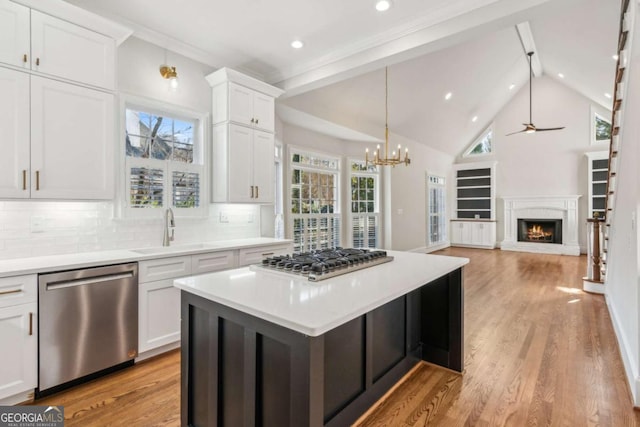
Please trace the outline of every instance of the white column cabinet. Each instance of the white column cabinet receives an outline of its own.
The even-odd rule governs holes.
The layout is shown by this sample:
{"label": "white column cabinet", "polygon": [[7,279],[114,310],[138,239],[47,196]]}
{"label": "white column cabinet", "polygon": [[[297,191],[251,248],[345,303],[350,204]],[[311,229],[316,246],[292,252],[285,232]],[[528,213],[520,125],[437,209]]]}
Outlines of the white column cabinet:
{"label": "white column cabinet", "polygon": [[205,77],[212,87],[213,144],[212,201],[224,203],[273,203],[275,179],[274,174],[275,148],[273,133],[275,129],[275,98],[283,93],[282,90],[228,68],[223,68]]}
{"label": "white column cabinet", "polygon": [[0,62],[14,66],[28,69],[30,65],[30,9],[24,6],[8,1],[2,1],[0,4],[0,41]]}
{"label": "white column cabinet", "polygon": [[29,187],[30,155],[30,140],[29,74],[0,67],[0,119],[0,129],[2,133],[0,144],[2,151],[0,158],[0,197],[7,198],[28,198],[30,194]]}
{"label": "white column cabinet", "polygon": [[37,276],[33,275],[0,278],[0,340],[3,344],[3,349],[0,353],[0,405],[8,405],[27,400],[37,385]]}

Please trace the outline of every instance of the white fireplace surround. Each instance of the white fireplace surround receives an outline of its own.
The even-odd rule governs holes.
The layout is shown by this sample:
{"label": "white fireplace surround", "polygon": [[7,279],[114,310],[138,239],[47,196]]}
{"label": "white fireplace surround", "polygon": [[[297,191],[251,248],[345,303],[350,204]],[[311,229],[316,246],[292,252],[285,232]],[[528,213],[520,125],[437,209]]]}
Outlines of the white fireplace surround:
{"label": "white fireplace surround", "polygon": [[[578,235],[578,200],[581,195],[571,195],[567,196],[508,196],[502,197],[504,204],[504,239],[501,244],[501,250],[547,253],[580,256],[580,250]],[[563,243],[559,244],[524,242],[517,241],[518,227],[518,219],[562,219],[562,229]]]}

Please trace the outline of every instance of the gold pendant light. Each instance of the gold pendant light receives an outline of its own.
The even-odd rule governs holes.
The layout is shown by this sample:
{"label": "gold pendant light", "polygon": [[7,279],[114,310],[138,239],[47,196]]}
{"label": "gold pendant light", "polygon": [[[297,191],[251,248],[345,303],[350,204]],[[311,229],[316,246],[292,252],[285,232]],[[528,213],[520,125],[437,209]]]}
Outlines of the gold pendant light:
{"label": "gold pendant light", "polygon": [[401,146],[399,143],[397,150],[392,152],[391,157],[389,155],[389,141],[388,118],[388,67],[385,67],[385,139],[384,158],[380,151],[380,145],[378,145],[372,160],[369,159],[369,151],[367,147],[365,154],[366,165],[371,164],[377,166],[390,166],[394,167],[399,164],[403,163],[406,165],[410,165],[410,159],[408,155],[408,148],[405,147],[404,158],[401,158]]}

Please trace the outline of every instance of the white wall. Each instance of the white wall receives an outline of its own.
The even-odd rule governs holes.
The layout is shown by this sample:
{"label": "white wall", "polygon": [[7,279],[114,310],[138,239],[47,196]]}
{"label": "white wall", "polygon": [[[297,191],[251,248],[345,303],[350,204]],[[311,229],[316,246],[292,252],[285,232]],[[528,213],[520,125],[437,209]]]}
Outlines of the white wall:
{"label": "white wall", "polygon": [[[426,244],[426,172],[446,177],[450,174],[453,157],[397,135],[389,134],[394,146],[399,144],[410,149],[411,165],[407,166],[401,165],[394,168],[387,167],[383,168],[381,189],[384,211],[382,215],[384,246],[389,249],[401,250],[424,249]],[[364,152],[367,147],[372,151],[376,145],[342,140],[284,123],[282,129],[284,145],[292,145],[323,153],[355,158],[364,159]],[[348,182],[342,182],[342,206],[348,207],[346,195],[348,190]]]}
{"label": "white wall", "polygon": [[[494,119],[493,155],[467,159],[458,158],[459,162],[490,160],[497,160],[496,175],[496,190],[497,238],[500,243],[504,237],[504,212],[502,196],[582,195],[579,203],[580,247],[586,251],[586,229],[588,185],[586,152],[608,150],[606,143],[591,145],[591,111],[593,102],[552,78],[544,76],[533,80],[533,122],[538,128],[566,126],[563,130],[506,136],[506,134],[523,129],[524,123],[529,121],[529,100],[528,85],[522,88]],[[606,117],[610,117],[610,112],[599,109]]]}
{"label": "white wall", "polygon": [[[609,239],[605,288],[607,301],[618,340],[627,376],[634,399],[634,406],[640,406],[640,321],[639,317],[640,301],[640,241],[637,222],[640,211],[640,174],[637,169],[640,162],[640,150],[637,145],[640,140],[640,123],[636,120],[640,115],[640,49],[640,35],[637,29],[638,17],[635,13],[636,30],[633,40],[633,55],[626,72],[629,77],[626,96],[623,101],[624,113],[620,136],[621,142],[618,159],[617,183],[615,187],[615,201]],[[636,8],[635,2],[631,2],[630,7],[632,11]]]}
{"label": "white wall", "polygon": [[[114,219],[114,202],[53,202],[0,200],[0,259],[112,249],[157,246],[162,245],[163,227],[162,212],[158,211],[157,218],[149,220]],[[209,114],[211,110],[211,89],[204,77],[212,68],[168,51],[166,63],[176,66],[180,81],[179,89],[173,92],[168,89],[168,82],[161,77],[158,67],[165,62],[165,50],[136,38],[130,38],[118,48],[118,75],[119,87],[122,92],[156,100]],[[176,218],[176,244],[260,236],[260,207],[253,205],[211,205],[207,217],[198,219]],[[224,212],[229,222],[219,222],[220,212]],[[119,130],[116,138],[122,137]]]}

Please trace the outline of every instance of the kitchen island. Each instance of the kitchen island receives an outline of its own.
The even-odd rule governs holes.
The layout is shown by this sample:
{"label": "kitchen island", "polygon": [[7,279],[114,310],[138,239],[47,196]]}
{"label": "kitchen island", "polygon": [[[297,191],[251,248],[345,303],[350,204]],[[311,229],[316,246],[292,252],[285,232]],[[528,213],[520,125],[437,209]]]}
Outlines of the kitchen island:
{"label": "kitchen island", "polygon": [[181,424],[199,426],[343,426],[351,424],[421,359],[461,372],[463,368],[463,268],[468,259],[403,252],[387,251],[394,261],[319,282],[309,282],[303,277],[249,267],[176,280],[174,285],[181,289],[182,331]]}

